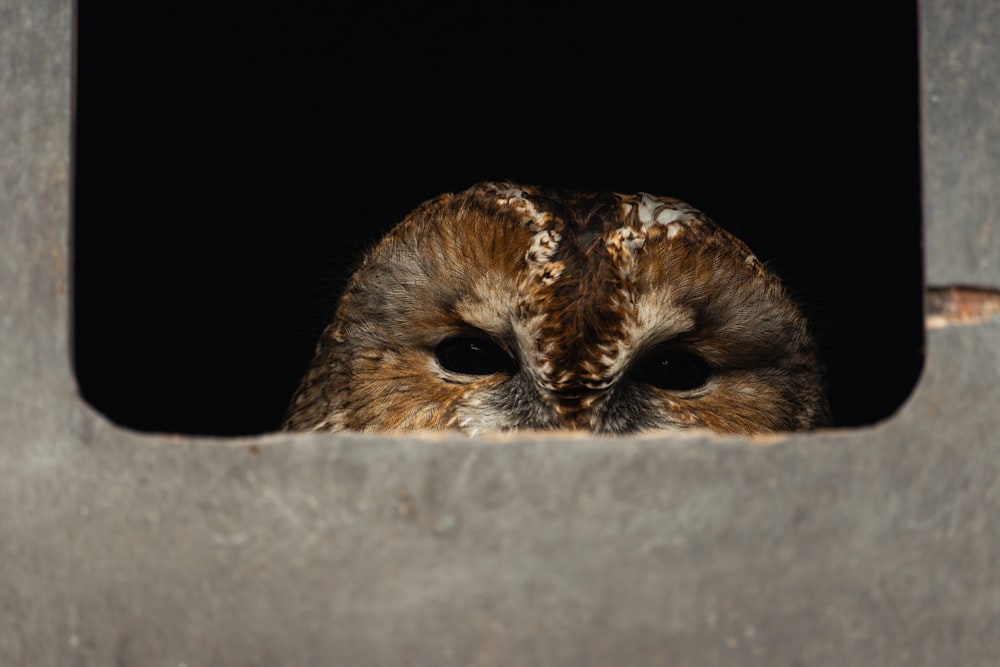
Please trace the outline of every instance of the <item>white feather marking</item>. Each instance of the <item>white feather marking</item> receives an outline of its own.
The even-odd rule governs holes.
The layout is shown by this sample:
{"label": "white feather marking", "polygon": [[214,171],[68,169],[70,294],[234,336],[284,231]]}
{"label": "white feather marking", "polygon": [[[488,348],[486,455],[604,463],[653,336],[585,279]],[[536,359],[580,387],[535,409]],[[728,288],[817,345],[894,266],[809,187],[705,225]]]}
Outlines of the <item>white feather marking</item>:
{"label": "white feather marking", "polygon": [[605,239],[605,245],[615,258],[620,269],[626,277],[630,277],[634,268],[636,255],[644,245],[646,238],[643,232],[628,225],[624,225],[610,232]]}
{"label": "white feather marking", "polygon": [[[668,226],[684,219],[688,214],[697,212],[693,208],[679,201],[671,199],[664,199],[645,193],[639,193],[638,218],[644,230],[653,225],[661,225]],[[692,223],[696,222],[690,219],[685,222]]]}
{"label": "white feather marking", "polygon": [[541,213],[527,197],[528,191],[520,187],[514,186],[503,186],[491,182],[490,187],[496,195],[498,204],[512,207],[528,217],[533,231],[543,230],[551,218],[550,214]]}
{"label": "white feather marking", "polygon": [[525,260],[528,265],[532,280],[547,286],[559,279],[565,269],[565,263],[551,260],[557,251],[562,238],[560,234],[552,230],[543,230],[534,235],[531,245],[525,254]]}
{"label": "white feather marking", "polygon": [[644,227],[653,223],[655,207],[660,201],[645,193],[640,193],[640,199],[637,214],[640,222]]}
{"label": "white feather marking", "polygon": [[628,251],[631,256],[645,244],[645,235],[636,229],[626,225],[613,230],[608,236],[606,243],[609,247],[616,246]]}
{"label": "white feather marking", "polygon": [[550,230],[542,230],[533,237],[531,245],[526,253],[526,259],[529,264],[536,266],[548,264],[558,248],[561,237],[560,233]]}

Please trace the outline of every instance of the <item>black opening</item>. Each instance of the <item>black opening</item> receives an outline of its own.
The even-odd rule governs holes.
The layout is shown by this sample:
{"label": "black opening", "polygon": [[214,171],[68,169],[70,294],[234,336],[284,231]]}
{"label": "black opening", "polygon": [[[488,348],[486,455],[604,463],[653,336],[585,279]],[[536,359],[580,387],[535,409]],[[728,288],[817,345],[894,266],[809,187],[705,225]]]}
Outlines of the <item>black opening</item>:
{"label": "black opening", "polygon": [[431,7],[372,2],[203,3],[189,6],[79,0],[75,247],[75,363],[83,396],[113,421],[138,430],[207,434],[251,434],[274,430],[336,302],[337,292],[363,248],[425,198],[485,179],[672,195],[688,200],[737,234],[782,274],[811,316],[825,349],[837,425],[870,424],[891,415],[909,395],[921,370],[922,350],[916,3],[851,0],[832,2],[610,4],[593,8],[577,3],[438,3]]}

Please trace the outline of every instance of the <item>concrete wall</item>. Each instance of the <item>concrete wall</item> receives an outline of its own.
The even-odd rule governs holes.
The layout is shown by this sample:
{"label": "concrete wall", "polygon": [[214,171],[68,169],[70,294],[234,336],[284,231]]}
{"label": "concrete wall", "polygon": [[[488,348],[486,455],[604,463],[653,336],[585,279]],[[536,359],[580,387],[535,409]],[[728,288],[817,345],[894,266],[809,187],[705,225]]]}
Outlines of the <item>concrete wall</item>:
{"label": "concrete wall", "polygon": [[1000,9],[990,0],[926,0],[921,9],[923,156],[929,326],[925,372],[908,403],[892,418],[871,428],[779,437],[756,442],[703,436],[602,439],[550,435],[504,439],[273,436],[222,440],[140,435],[115,427],[80,400],[71,369],[70,251],[73,7],[67,0],[5,0],[0,7],[0,565],[0,665],[617,665],[993,665],[1000,654],[1000,361],[1000,226]]}

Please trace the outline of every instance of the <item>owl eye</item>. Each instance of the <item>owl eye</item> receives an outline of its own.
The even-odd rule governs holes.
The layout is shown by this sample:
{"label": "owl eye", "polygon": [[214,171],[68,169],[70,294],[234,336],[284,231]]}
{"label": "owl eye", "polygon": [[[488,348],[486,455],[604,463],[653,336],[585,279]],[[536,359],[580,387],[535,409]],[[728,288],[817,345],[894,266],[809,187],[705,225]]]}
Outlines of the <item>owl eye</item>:
{"label": "owl eye", "polygon": [[473,337],[454,337],[441,342],[435,349],[435,354],[439,363],[444,369],[456,373],[470,375],[488,375],[504,372],[512,372],[515,365],[513,360],[507,352],[497,344],[485,338]]}
{"label": "owl eye", "polygon": [[706,361],[698,355],[690,351],[681,349],[663,349],[655,352],[644,358],[637,367],[636,378],[641,382],[666,390],[687,390],[699,388],[707,382],[711,374],[711,369]]}

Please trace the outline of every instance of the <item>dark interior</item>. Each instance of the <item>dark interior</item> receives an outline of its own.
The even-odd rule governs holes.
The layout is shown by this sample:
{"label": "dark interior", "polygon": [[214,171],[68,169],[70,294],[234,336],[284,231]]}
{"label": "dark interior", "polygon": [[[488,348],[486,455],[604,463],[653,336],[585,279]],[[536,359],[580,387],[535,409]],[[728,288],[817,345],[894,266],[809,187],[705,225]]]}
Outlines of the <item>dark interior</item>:
{"label": "dark interior", "polygon": [[866,425],[889,417],[911,393],[923,356],[916,13],[914,2],[845,0],[834,2],[608,4],[594,9],[577,3],[436,3],[432,8],[376,2],[307,2],[176,5],[79,1],[75,204],[75,365],[83,397],[117,424],[144,431],[231,435],[274,431],[348,274],[364,248],[420,201],[485,179],[678,196],[688,201],[740,236],[783,276],[810,316],[824,348],[836,426]]}

